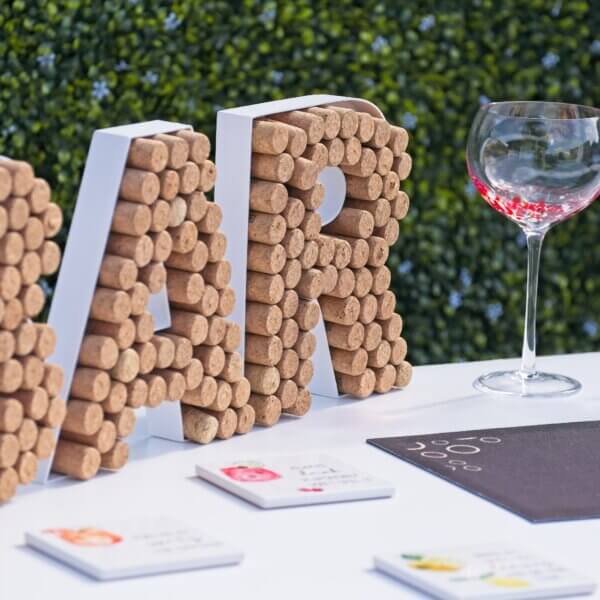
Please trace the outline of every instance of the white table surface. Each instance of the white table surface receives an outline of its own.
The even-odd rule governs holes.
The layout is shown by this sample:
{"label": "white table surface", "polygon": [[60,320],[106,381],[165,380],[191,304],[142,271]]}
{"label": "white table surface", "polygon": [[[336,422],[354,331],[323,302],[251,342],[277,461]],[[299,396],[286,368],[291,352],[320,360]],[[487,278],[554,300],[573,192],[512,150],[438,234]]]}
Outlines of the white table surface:
{"label": "white table surface", "polygon": [[[14,500],[0,508],[0,600],[107,600],[147,600],[170,597],[279,600],[366,599],[418,598],[422,595],[375,571],[371,564],[374,553],[449,545],[507,540],[550,555],[600,581],[600,519],[536,525],[366,444],[365,438],[544,423],[600,419],[600,353],[541,358],[540,367],[572,375],[583,383],[583,392],[566,399],[529,400],[486,397],[473,392],[471,381],[487,369],[518,365],[516,360],[421,367],[416,369],[410,388],[363,401],[315,399],[313,411],[300,420],[285,419],[274,428],[254,430],[251,434],[204,446],[149,440],[137,445],[129,464],[119,473],[104,474],[89,482],[62,481],[43,487],[36,485],[23,489]],[[163,515],[177,516],[243,549],[246,558],[240,566],[99,583],[23,546],[24,530],[56,526],[67,520],[91,521],[100,516]],[[398,493],[391,499],[263,511],[194,477],[194,463],[225,456],[234,458],[255,453],[291,453],[304,450],[325,451],[396,484]]]}

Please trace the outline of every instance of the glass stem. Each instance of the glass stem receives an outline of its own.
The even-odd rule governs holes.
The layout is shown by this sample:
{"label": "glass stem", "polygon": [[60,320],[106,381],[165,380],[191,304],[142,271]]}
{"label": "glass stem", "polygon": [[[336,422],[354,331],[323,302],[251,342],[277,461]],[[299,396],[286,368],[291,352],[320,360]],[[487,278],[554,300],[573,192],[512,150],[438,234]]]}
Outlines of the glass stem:
{"label": "glass stem", "polygon": [[524,377],[533,377],[536,373],[536,326],[537,292],[541,251],[544,238],[545,232],[525,232],[527,241],[528,256],[527,275],[526,302],[526,310],[522,353],[521,372]]}

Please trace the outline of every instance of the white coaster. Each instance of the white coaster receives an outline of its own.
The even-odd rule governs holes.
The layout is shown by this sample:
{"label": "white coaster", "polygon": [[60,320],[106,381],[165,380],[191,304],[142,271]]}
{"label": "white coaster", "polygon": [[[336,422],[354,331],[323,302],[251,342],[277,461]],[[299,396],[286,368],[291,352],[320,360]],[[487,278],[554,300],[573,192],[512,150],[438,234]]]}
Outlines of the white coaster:
{"label": "white coaster", "polygon": [[506,545],[500,544],[415,552],[375,556],[375,566],[387,574],[439,598],[450,600],[473,600],[477,599],[514,600],[592,594],[597,585],[592,581],[552,561]]}
{"label": "white coaster", "polygon": [[389,497],[394,494],[393,486],[360,471],[327,455],[307,455],[251,457],[214,464],[196,466],[196,472],[198,476],[262,508],[275,508]]}
{"label": "white coaster", "polygon": [[106,580],[176,571],[237,564],[244,558],[242,553],[206,536],[189,524],[163,517],[155,517],[122,521],[104,521],[61,528],[50,528],[24,534],[28,545],[97,579]]}

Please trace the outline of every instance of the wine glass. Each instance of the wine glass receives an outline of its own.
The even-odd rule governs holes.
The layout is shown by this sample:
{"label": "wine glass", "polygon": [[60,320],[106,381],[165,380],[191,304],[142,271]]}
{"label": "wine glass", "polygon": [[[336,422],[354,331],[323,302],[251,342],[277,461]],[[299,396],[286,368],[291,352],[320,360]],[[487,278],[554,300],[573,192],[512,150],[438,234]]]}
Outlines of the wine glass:
{"label": "wine glass", "polygon": [[580,382],[564,375],[536,371],[536,302],[541,248],[545,234],[553,225],[583,210],[597,198],[600,188],[600,109],[566,103],[518,101],[491,103],[481,107],[471,127],[467,148],[467,165],[469,174],[476,188],[489,205],[521,227],[527,239],[528,257],[526,312],[521,367],[514,371],[498,371],[482,375],[473,383],[478,390],[508,395],[533,396],[569,395],[581,389]]}

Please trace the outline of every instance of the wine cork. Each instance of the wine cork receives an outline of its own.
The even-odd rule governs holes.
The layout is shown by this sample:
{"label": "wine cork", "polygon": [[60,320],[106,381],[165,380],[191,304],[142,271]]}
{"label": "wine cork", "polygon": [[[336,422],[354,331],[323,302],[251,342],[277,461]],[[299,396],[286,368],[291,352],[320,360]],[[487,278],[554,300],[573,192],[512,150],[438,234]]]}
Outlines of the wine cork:
{"label": "wine cork", "polygon": [[103,410],[100,404],[76,399],[71,399],[67,406],[66,416],[62,425],[62,430],[90,435],[94,434],[100,429],[104,416]]}
{"label": "wine cork", "polygon": [[362,147],[360,142],[357,137],[353,137],[343,140],[344,146],[344,155],[341,164],[350,166],[358,163],[361,157],[362,151]]}
{"label": "wine cork", "polygon": [[409,384],[412,377],[412,365],[405,361],[401,361],[400,365],[396,366],[396,378],[394,384],[395,387],[402,388],[406,387]]}
{"label": "wine cork", "polygon": [[283,279],[283,284],[285,287],[286,292],[284,294],[297,286],[302,276],[302,263],[294,258],[287,260],[280,274]]}
{"label": "wine cork", "polygon": [[207,212],[209,204],[204,193],[199,191],[196,191],[184,196],[187,206],[186,219],[195,222],[201,221],[205,216]]}
{"label": "wine cork", "polygon": [[198,239],[204,243],[208,252],[208,256],[207,258],[208,262],[217,262],[223,260],[225,255],[227,244],[227,240],[223,233],[217,231],[212,234],[199,234]]}
{"label": "wine cork", "polygon": [[42,276],[42,261],[38,252],[28,251],[24,255],[19,266],[20,273],[23,285],[30,285],[36,282]]}
{"label": "wine cork", "polygon": [[253,242],[258,242],[273,245],[280,243],[284,238],[286,231],[286,221],[282,215],[274,215],[251,211],[249,216],[248,231],[248,239]]}
{"label": "wine cork", "polygon": [[36,250],[41,247],[45,237],[45,232],[43,224],[41,220],[35,217],[29,217],[25,226],[21,233],[23,238],[25,251],[31,251]]}
{"label": "wine cork", "polygon": [[284,281],[280,275],[271,275],[249,271],[247,275],[246,291],[247,295],[247,300],[257,302],[261,302],[267,304],[277,304],[282,298],[284,291]]}
{"label": "wine cork", "polygon": [[198,230],[196,224],[191,221],[184,221],[182,224],[176,227],[171,227],[169,230],[172,240],[172,247],[173,251],[181,253],[187,253],[194,249],[195,246],[198,239]]}
{"label": "wine cork", "polygon": [[294,229],[300,227],[304,218],[306,210],[303,202],[297,198],[290,197],[281,215],[285,219],[288,229]]}
{"label": "wine cork", "polygon": [[128,292],[131,304],[131,316],[141,316],[146,310],[150,293],[146,285],[141,282],[136,282]]}
{"label": "wine cork", "polygon": [[379,321],[382,328],[382,334],[385,339],[391,342],[395,341],[402,333],[403,323],[401,316],[394,312],[389,319]]}
{"label": "wine cork", "polygon": [[318,322],[320,314],[319,305],[316,301],[306,300],[299,300],[298,309],[294,318],[298,324],[299,328],[303,331],[308,331],[314,328]]}
{"label": "wine cork", "polygon": [[[28,202],[22,197],[13,196],[4,202],[3,207],[7,213],[8,229],[15,231],[19,231],[24,228],[30,215],[30,208]],[[53,205],[48,205],[47,210]],[[46,237],[54,237],[49,235]]]}
{"label": "wine cork", "polygon": [[36,455],[30,451],[21,453],[14,467],[18,475],[20,483],[24,485],[31,483],[35,479],[37,472],[38,460]]}
{"label": "wine cork", "polygon": [[400,181],[405,180],[409,176],[412,169],[412,159],[410,155],[403,151],[398,157],[394,159],[392,170],[397,174]]}
{"label": "wine cork", "polygon": [[307,144],[314,144],[320,142],[324,135],[325,125],[323,119],[316,115],[303,111],[290,111],[292,112],[279,113],[272,116],[273,119],[279,121],[298,127],[304,130],[307,136]]}
{"label": "wine cork", "polygon": [[23,405],[15,399],[11,398],[7,399],[0,399],[0,432],[7,433],[13,433],[18,430],[22,423],[25,413]]}
{"label": "wine cork", "polygon": [[166,165],[167,166],[172,169],[180,169],[185,164],[189,157],[189,147],[187,141],[181,138],[181,137],[169,134],[158,134],[153,136],[153,140],[161,141],[165,145],[168,151],[168,159]]}
{"label": "wine cork", "polygon": [[213,315],[206,320],[208,324],[207,333],[204,344],[208,346],[215,346],[221,344],[226,332],[226,321],[217,315]]}
{"label": "wine cork", "polygon": [[369,178],[375,171],[377,167],[378,161],[376,153],[371,148],[361,147],[359,160],[352,164],[343,163],[342,168],[345,174],[361,178]]}
{"label": "wine cork", "polygon": [[401,364],[405,359],[407,354],[407,344],[405,338],[399,337],[391,343],[391,353],[390,360],[391,364],[397,366]]}
{"label": "wine cork", "polygon": [[182,369],[181,372],[184,377],[187,390],[192,390],[197,388],[202,382],[204,375],[204,370],[201,361],[195,358],[192,358],[187,366]]}
{"label": "wine cork", "polygon": [[316,349],[316,337],[311,331],[300,331],[296,342],[294,346],[294,349],[298,355],[299,359],[305,360],[311,357],[314,353]]}
{"label": "wine cork", "polygon": [[325,188],[322,183],[317,182],[314,187],[308,190],[301,190],[294,188],[290,188],[290,192],[294,198],[297,198],[303,202],[306,210],[316,210],[322,205],[325,198]]}
{"label": "wine cork", "polygon": [[222,341],[222,346],[226,352],[231,352],[238,348],[241,341],[241,331],[239,325],[235,323],[228,321],[226,324],[226,328],[224,337]]}
{"label": "wine cork", "polygon": [[306,270],[311,268],[316,265],[318,258],[318,254],[319,252],[317,243],[313,240],[308,240],[310,241],[306,241],[303,249],[298,258],[301,265],[302,269]]}
{"label": "wine cork", "polygon": [[117,438],[117,426],[110,420],[105,420],[98,431],[92,435],[79,434],[65,431],[62,436],[62,439],[74,442],[95,448],[101,453],[108,452],[115,445]]}
{"label": "wine cork", "polygon": [[60,263],[60,248],[55,242],[47,240],[43,243],[39,251],[41,263],[42,275],[48,275],[53,274],[57,270]]}
{"label": "wine cork", "polygon": [[392,364],[387,364],[380,368],[373,369],[375,374],[376,382],[374,391],[378,393],[387,393],[393,388],[396,380],[396,369]]}
{"label": "wine cork", "polygon": [[139,361],[139,373],[143,374],[147,374],[152,372],[156,366],[158,354],[156,347],[149,340],[148,342],[134,343],[133,348],[138,355]]}
{"label": "wine cork", "polygon": [[[12,178],[12,193],[18,196],[25,196],[32,190],[35,180],[33,169],[30,164],[24,161],[2,158],[0,164],[3,170],[9,172]],[[6,194],[7,183],[4,183],[4,194]],[[6,177],[3,179],[6,181]]]}
{"label": "wine cork", "polygon": [[143,204],[124,201],[120,201],[116,204],[111,226],[111,230],[119,233],[134,236],[141,236],[149,231],[152,220],[152,213],[149,207]]}
{"label": "wine cork", "polygon": [[353,269],[363,268],[367,262],[369,254],[369,247],[367,242],[365,239],[349,237],[342,237],[340,238],[335,238],[340,242],[348,244],[351,252],[348,266]]}
{"label": "wine cork", "polygon": [[314,374],[314,369],[312,361],[309,359],[305,360],[300,360],[296,372],[293,377],[294,382],[300,387],[306,387],[310,382]]}
{"label": "wine cork", "polygon": [[293,171],[290,177],[285,181],[289,181],[290,185],[301,190],[309,190],[316,184],[318,175],[320,170],[317,163],[303,157],[297,157],[293,163]]}
{"label": "wine cork", "polygon": [[396,126],[391,126],[390,138],[388,142],[388,146],[392,152],[394,157],[401,156],[403,152],[405,152],[408,145],[409,138],[408,133],[404,128]]}
{"label": "wine cork", "polygon": [[188,207],[185,199],[180,196],[176,196],[170,203],[169,227],[178,227],[185,221],[187,213]]}
{"label": "wine cork", "polygon": [[287,258],[294,259],[300,256],[304,249],[305,243],[305,239],[303,231],[300,229],[291,229],[286,232],[282,241],[282,245],[286,251]]}
{"label": "wine cork", "polygon": [[0,365],[0,392],[8,394],[14,393],[21,385],[23,380],[23,368],[20,362],[15,359],[10,359]]}
{"label": "wine cork", "polygon": [[105,336],[90,334],[86,334],[83,339],[81,345],[78,360],[82,366],[94,367],[99,369],[110,370],[117,363],[119,351],[117,344],[112,338]]}
{"label": "wine cork", "polygon": [[283,350],[282,340],[277,336],[265,336],[261,335],[247,334],[245,346],[245,360],[250,363],[266,366],[275,366],[281,358]]}
{"label": "wine cork", "polygon": [[300,365],[300,361],[296,352],[292,349],[288,348],[283,351],[280,361],[276,365],[280,375],[281,379],[291,379],[296,376]]}
{"label": "wine cork", "polygon": [[377,297],[371,294],[366,294],[364,297],[360,298],[360,305],[359,320],[362,324],[367,325],[375,320],[378,308]]}
{"label": "wine cork", "polygon": [[[37,283],[29,286],[23,287],[19,293],[18,298],[12,300],[7,303],[3,322],[6,327],[8,321],[7,317],[9,307],[11,303],[16,305],[16,299],[20,304],[19,317],[23,316],[31,318],[36,317],[43,309],[45,300],[45,296],[41,287]],[[15,317],[15,322],[11,325],[6,328],[12,330],[17,328],[21,322],[20,318]]]}
{"label": "wine cork", "polygon": [[243,367],[241,355],[237,352],[225,353],[225,363],[219,376],[225,381],[231,384],[236,383],[241,380],[242,376]]}
{"label": "wine cork", "polygon": [[201,172],[199,166],[190,161],[187,161],[179,168],[177,170],[180,182],[179,189],[180,193],[185,194],[191,193],[197,189],[200,183]]}
{"label": "wine cork", "polygon": [[253,391],[254,392],[266,395],[275,393],[280,383],[280,376],[278,371],[276,368],[246,363],[245,375],[249,382]]}
{"label": "wine cork", "polygon": [[340,373],[336,374],[336,378],[340,392],[344,394],[349,394],[357,398],[365,398],[371,395],[374,390],[376,381],[375,374],[372,369],[367,369],[362,373],[357,376]]}
{"label": "wine cork", "polygon": [[219,291],[219,303],[216,311],[219,316],[224,317],[231,315],[235,307],[235,292],[232,287],[227,287]]}
{"label": "wine cork", "polygon": [[359,121],[358,113],[352,109],[338,106],[331,106],[330,108],[339,114],[341,121],[339,135],[341,138],[346,139],[355,135],[358,129]]}
{"label": "wine cork", "polygon": [[23,237],[21,234],[10,230],[0,241],[0,263],[7,265],[15,265],[20,262],[24,254],[25,248]]}
{"label": "wine cork", "polygon": [[95,402],[101,402],[107,398],[110,391],[110,378],[108,374],[102,370],[83,367],[77,367],[74,374],[71,387],[70,394],[79,398]]}
{"label": "wine cork", "polygon": [[161,233],[168,227],[171,220],[171,205],[165,200],[157,200],[149,210],[151,213],[149,230],[155,233]]}
{"label": "wine cork", "polygon": [[4,362],[12,357],[15,352],[16,344],[16,338],[14,334],[8,331],[0,331],[0,362]]}
{"label": "wine cork", "polygon": [[270,214],[279,214],[284,208],[288,199],[288,193],[286,188],[283,184],[266,181],[256,180],[252,180],[250,190],[250,210]]}
{"label": "wine cork", "polygon": [[324,140],[323,145],[327,151],[328,157],[327,164],[330,166],[337,166],[341,164],[345,156],[346,148],[343,140],[337,137],[330,140]]}
{"label": "wine cork", "polygon": [[149,374],[140,376],[147,383],[148,393],[146,402],[146,406],[152,408],[157,406],[167,399],[167,386],[165,380],[158,375],[154,374]]}
{"label": "wine cork", "polygon": [[205,316],[209,317],[215,313],[218,309],[219,297],[219,292],[216,288],[211,285],[205,285],[205,290],[203,295],[200,301],[197,305],[193,305],[199,307],[199,312]]}
{"label": "wine cork", "polygon": [[[6,200],[10,194],[12,190],[13,185],[11,173],[6,169],[0,165],[0,201]],[[35,186],[35,179],[34,184]]]}
{"label": "wine cork", "polygon": [[307,146],[307,134],[303,129],[287,124],[282,124],[286,129],[288,133],[288,142],[284,150],[294,158],[301,156],[304,152]]}
{"label": "wine cork", "polygon": [[396,304],[396,300],[395,295],[391,290],[385,290],[381,295],[377,297],[377,319],[384,320],[391,318],[394,312]]}
{"label": "wine cork", "polygon": [[[167,201],[173,200],[179,192],[180,184],[179,174],[175,170],[167,169],[159,173],[160,188],[159,197]],[[156,206],[160,201],[159,199],[155,204]]]}
{"label": "wine cork", "polygon": [[198,231],[201,233],[215,233],[219,228],[223,219],[223,212],[219,205],[213,202],[209,202],[206,208],[206,213],[202,219],[202,220],[197,223]]}
{"label": "wine cork", "polygon": [[369,352],[375,349],[379,345],[381,341],[383,336],[382,332],[382,328],[380,324],[376,322],[372,322],[365,325],[365,337],[363,343],[363,348]]}
{"label": "wine cork", "polygon": [[376,295],[382,294],[385,291],[390,287],[391,279],[391,273],[389,269],[385,266],[380,266],[382,267],[372,268],[373,280],[373,284],[371,290],[372,293]]}
{"label": "wine cork", "polygon": [[[56,443],[55,432],[49,428],[42,427],[36,432],[36,436],[34,438],[34,443],[31,449],[36,455],[40,459],[44,460],[49,458],[54,450]],[[21,449],[24,450],[23,444],[21,444]]]}
{"label": "wine cork", "polygon": [[305,299],[316,299],[321,295],[323,287],[322,271],[313,268],[303,271],[301,278],[296,287],[299,296]]}
{"label": "wine cork", "polygon": [[[376,172],[383,177],[388,175],[393,165],[394,155],[391,149],[387,147],[381,147],[376,150],[375,153],[377,160]],[[384,195],[387,197],[385,190],[386,190],[387,185],[391,185],[391,183],[387,183],[384,177]],[[393,174],[398,182],[396,173]]]}
{"label": "wine cork", "polygon": [[323,139],[330,140],[336,137],[339,133],[341,125],[341,120],[340,116],[336,111],[329,108],[319,107],[314,107],[307,109],[308,113],[315,114],[324,120],[324,128]]}
{"label": "wine cork", "polygon": [[19,481],[19,477],[15,469],[11,468],[0,469],[0,502],[6,502],[15,495]]}
{"label": "wine cork", "polygon": [[282,410],[280,401],[275,395],[266,395],[256,394],[252,393],[248,401],[248,405],[254,409],[255,413],[255,424],[263,426],[271,426],[277,423],[280,418]]}
{"label": "wine cork", "polygon": [[186,337],[190,340],[193,345],[199,345],[205,341],[208,330],[208,324],[207,319],[203,315],[190,313],[178,310],[171,310],[171,327],[169,332]]}
{"label": "wine cork", "polygon": [[319,213],[311,211],[306,211],[304,218],[300,226],[304,234],[305,240],[314,240],[318,237],[321,232],[321,228],[322,224],[321,217]]}
{"label": "wine cork", "polygon": [[264,336],[271,336],[277,334],[281,326],[283,317],[281,309],[277,306],[256,302],[248,302],[246,306],[246,332],[253,333]]}
{"label": "wine cork", "polygon": [[255,412],[252,406],[246,404],[241,407],[234,409],[237,417],[237,424],[236,428],[235,433],[240,434],[245,434],[249,432],[253,428],[255,421]]}
{"label": "wine cork", "polygon": [[189,406],[182,406],[184,436],[189,439],[197,443],[204,444],[210,443],[216,436],[219,426],[218,420],[213,416],[205,412]]}
{"label": "wine cork", "polygon": [[[4,306],[4,312],[1,324],[0,324],[3,329],[10,331],[16,330],[22,322],[24,317],[29,316],[25,314],[24,306],[19,297],[7,301]],[[30,303],[28,308],[34,317],[36,312],[32,308],[39,307],[40,303],[39,293],[28,298]],[[25,292],[22,292],[18,295],[20,296]],[[43,305],[43,298],[41,302]]]}
{"label": "wine cork", "polygon": [[215,377],[221,373],[225,364],[225,354],[223,350],[220,346],[199,346],[194,349],[194,356],[201,361],[204,369],[204,374]]}
{"label": "wine cork", "polygon": [[391,217],[398,220],[401,220],[405,218],[409,210],[410,202],[408,195],[404,191],[400,190],[394,199],[390,200],[391,210]]}
{"label": "wine cork", "polygon": [[325,320],[331,322],[343,325],[351,325],[358,320],[360,309],[360,304],[357,298],[351,296],[341,299],[328,296],[324,296],[320,300],[319,304]]}
{"label": "wine cork", "polygon": [[191,304],[199,302],[204,292],[205,286],[203,277],[198,273],[193,273],[172,269],[169,273],[168,278],[166,282],[169,300],[185,304]]}
{"label": "wine cork", "polygon": [[315,240],[319,248],[318,258],[316,264],[321,267],[329,265],[334,259],[336,248],[336,244],[334,238],[324,235],[319,235]]}
{"label": "wine cork", "polygon": [[298,295],[295,290],[290,289],[286,289],[282,298],[282,299],[278,305],[281,310],[283,318],[288,319],[293,317],[296,313],[298,308],[299,300]]}
{"label": "wine cork", "polygon": [[277,155],[283,153],[288,145],[289,137],[287,128],[283,125],[274,121],[266,120],[253,120],[252,143],[252,151],[257,153],[264,154]]}
{"label": "wine cork", "polygon": [[127,392],[127,405],[133,409],[142,407],[146,404],[148,396],[148,385],[142,378],[137,378],[126,384]]}
{"label": "wine cork", "polygon": [[193,355],[193,349],[192,344],[189,339],[181,336],[170,334],[161,334],[161,337],[165,337],[172,341],[174,346],[174,357],[171,364],[174,369],[183,369],[191,362]]}
{"label": "wine cork", "polygon": [[305,151],[302,154],[303,157],[313,162],[317,165],[319,172],[329,164],[329,152],[326,146],[322,143],[318,143],[307,147]]}
{"label": "wine cork", "polygon": [[64,379],[63,369],[56,365],[45,363],[44,366],[44,376],[42,382],[42,387],[44,387],[50,396],[58,395],[63,385]]}
{"label": "wine cork", "polygon": [[333,365],[336,372],[344,373],[350,375],[358,375],[362,373],[367,366],[368,354],[364,349],[360,348],[353,350],[345,350],[337,348],[331,348],[330,351]]}
{"label": "wine cork", "polygon": [[283,268],[286,262],[286,252],[283,246],[279,244],[274,245],[270,245],[253,242],[249,242],[247,255],[248,261],[248,269],[260,273],[274,275],[280,272]]}
{"label": "wine cork", "polygon": [[160,172],[166,167],[168,158],[168,150],[164,143],[156,140],[145,138],[137,138],[132,140],[129,150],[127,161],[128,166],[156,173]]}
{"label": "wine cork", "polygon": [[310,409],[312,402],[312,398],[310,392],[307,388],[298,388],[298,395],[295,403],[291,406],[285,410],[286,414],[300,417],[305,415]]}
{"label": "wine cork", "polygon": [[[39,435],[39,431],[36,422],[32,419],[28,418],[24,418],[19,428],[15,434],[17,438],[20,450],[23,451],[28,451],[35,448]],[[54,433],[52,436],[52,446],[50,451],[52,451],[54,443]],[[51,428],[45,428],[49,431],[53,431]]]}
{"label": "wine cork", "polygon": [[107,415],[106,418],[115,425],[117,434],[119,437],[124,438],[130,435],[133,431],[135,427],[136,418],[134,410],[131,408],[126,406],[118,413]]}
{"label": "wine cork", "polygon": [[391,216],[391,203],[383,197],[373,201],[368,201],[358,200],[350,198],[346,201],[345,206],[351,208],[365,210],[373,216],[375,227],[380,227],[385,225],[389,220]]}
{"label": "wine cork", "polygon": [[354,351],[361,347],[365,334],[364,326],[359,321],[348,326],[331,323],[326,323],[327,338],[329,346],[343,350],[350,351]]}
{"label": "wine cork", "polygon": [[383,179],[379,174],[375,173],[367,177],[359,177],[352,175],[347,175],[346,177],[347,195],[353,198],[369,201],[377,199],[381,194],[383,190]]}
{"label": "wine cork", "polygon": [[152,259],[154,262],[165,263],[171,254],[173,246],[172,238],[169,232],[164,231],[150,233],[149,235],[153,243],[153,254]]}
{"label": "wine cork", "polygon": [[17,296],[21,288],[22,279],[19,270],[12,266],[0,267],[0,298],[6,301],[13,299]]}
{"label": "wine cork", "polygon": [[[30,208],[32,214],[39,214],[44,212],[50,203],[51,195],[50,185],[43,179],[39,178],[35,178],[34,183],[32,188],[27,196],[27,198]],[[0,198],[2,195],[0,192]]]}
{"label": "wine cork", "polygon": [[292,406],[293,406],[297,399],[298,395],[298,387],[294,381],[290,379],[285,380],[283,378],[275,395],[280,401],[282,410],[286,410]]}
{"label": "wine cork", "polygon": [[172,252],[166,260],[165,262],[167,267],[198,273],[204,269],[208,260],[208,249],[206,245],[203,241],[197,241],[192,250],[186,253]]}
{"label": "wine cork", "polygon": [[175,133],[176,136],[180,137],[186,141],[189,147],[189,159],[197,163],[203,163],[209,156],[211,147],[210,142],[207,136],[200,132],[196,132],[188,129],[184,129]]}
{"label": "wine cork", "polygon": [[391,219],[382,227],[376,227],[374,231],[375,235],[385,239],[386,243],[390,246],[394,245],[398,239],[399,235],[399,224],[397,220]]}
{"label": "wine cork", "polygon": [[101,466],[103,469],[114,470],[119,470],[127,463],[129,455],[129,448],[128,444],[122,441],[118,440],[112,449],[101,455]]}
{"label": "wine cork", "polygon": [[[219,262],[209,263],[207,264],[202,273],[204,280],[218,290],[221,290],[228,286],[231,279],[231,264],[226,260],[220,260]],[[272,248],[275,246],[267,246],[267,248]]]}
{"label": "wine cork", "polygon": [[289,181],[292,176],[294,169],[294,159],[287,153],[280,154],[276,156],[252,153],[251,172],[252,176],[261,179],[274,182],[285,183]]}
{"label": "wine cork", "polygon": [[140,237],[136,237],[115,233],[111,233],[108,238],[106,250],[108,253],[127,258],[132,259],[138,267],[146,266],[152,259],[154,250],[152,241],[150,237],[146,235]]}
{"label": "wine cork", "polygon": [[218,427],[216,437],[219,439],[229,439],[235,434],[238,423],[238,419],[236,411],[230,408],[228,408],[220,412],[214,412],[210,411],[209,413],[217,419],[218,423]]}
{"label": "wine cork", "polygon": [[131,259],[113,255],[107,254],[102,259],[98,282],[101,286],[121,290],[128,290],[132,288],[137,278],[138,270],[135,262]]}
{"label": "wine cork", "polygon": [[355,284],[355,277],[352,270],[348,268],[339,269],[337,280],[335,286],[330,290],[328,290],[328,296],[339,298],[346,298],[352,294]]}
{"label": "wine cork", "polygon": [[169,337],[162,335],[154,335],[149,342],[156,348],[157,354],[156,367],[160,369],[164,369],[171,366],[175,357],[175,344]]}
{"label": "wine cork", "polygon": [[164,379],[167,386],[167,400],[172,401],[180,401],[186,391],[187,387],[186,381],[184,375],[179,371],[171,369],[160,370],[160,369],[155,372]]}
{"label": "wine cork", "polygon": [[209,410],[221,412],[226,410],[230,405],[232,397],[232,390],[230,384],[220,379],[216,379],[216,393],[214,399],[207,407]]}
{"label": "wine cork", "polygon": [[334,265],[330,264],[321,268],[322,274],[323,283],[322,294],[327,294],[336,287],[338,280],[338,269]]}
{"label": "wine cork", "polygon": [[[20,426],[23,417],[25,417],[38,421],[44,417],[48,410],[49,406],[49,399],[48,394],[44,388],[37,387],[31,390],[19,390],[14,393],[14,399],[2,400],[0,402],[9,403],[4,405],[4,410],[8,410],[9,414],[6,418],[4,425],[0,424],[0,429],[10,432],[8,428],[8,423],[16,416],[12,412],[12,402],[17,401],[20,407],[21,416],[17,428]],[[0,422],[2,422],[2,417],[0,417]]]}
{"label": "wine cork", "polygon": [[[393,200],[396,196],[399,190],[399,186],[400,182],[398,175],[395,171],[389,171],[383,178],[383,185],[382,194],[385,198],[389,200]],[[382,151],[388,148],[383,148]]]}
{"label": "wine cork", "polygon": [[250,382],[243,376],[239,381],[231,384],[232,393],[232,397],[230,406],[233,408],[240,408],[247,404],[251,391]]}
{"label": "wine cork", "polygon": [[160,182],[158,176],[152,172],[131,168],[126,168],[121,181],[119,193],[120,197],[130,201],[148,205],[153,203],[158,197],[160,190]]}
{"label": "wine cork", "polygon": [[379,344],[375,349],[368,352],[368,366],[377,369],[382,368],[389,362],[391,355],[391,346],[389,342],[384,339]]}
{"label": "wine cork", "polygon": [[139,356],[135,349],[129,348],[120,352],[117,362],[111,371],[111,376],[114,380],[119,381],[124,383],[128,383],[134,380],[140,372],[140,361]]}
{"label": "wine cork", "polygon": [[214,186],[216,181],[216,177],[217,173],[215,164],[211,160],[207,160],[198,166],[199,170],[199,178],[198,189],[204,192],[208,192],[212,190]]}
{"label": "wine cork", "polygon": [[20,386],[23,389],[28,390],[32,390],[42,382],[44,375],[44,364],[38,357],[32,355],[16,358],[21,365],[22,369],[22,378]]}
{"label": "wine cork", "polygon": [[354,269],[353,271],[355,279],[355,284],[352,293],[355,296],[360,299],[364,298],[370,292],[373,282],[373,276],[369,268],[363,267],[358,269]]}
{"label": "wine cork", "polygon": [[298,325],[294,319],[284,319],[279,332],[279,336],[284,349],[293,348],[300,332]]}
{"label": "wine cork", "polygon": [[376,236],[372,236],[367,240],[369,245],[369,257],[367,263],[370,267],[380,267],[386,264],[389,254],[389,247],[385,239]]}
{"label": "wine cork", "polygon": [[87,332],[89,333],[101,335],[113,338],[117,344],[119,350],[124,350],[130,347],[134,342],[136,335],[136,327],[134,321],[127,319],[119,324],[102,321],[98,321],[91,319],[87,325]]}
{"label": "wine cork", "polygon": [[48,408],[44,416],[39,422],[45,426],[55,429],[61,426],[66,416],[66,403],[60,398],[56,397],[49,400]]}
{"label": "wine cork", "polygon": [[381,148],[387,145],[391,136],[391,126],[384,118],[373,118],[374,126],[374,132],[372,137],[367,144],[373,148]]}
{"label": "wine cork", "polygon": [[[182,399],[182,403],[200,407],[208,407],[216,400],[218,391],[217,379],[207,375],[203,377],[200,385],[195,388],[186,391]],[[221,395],[223,398],[223,391]]]}
{"label": "wine cork", "polygon": [[367,238],[372,235],[374,228],[374,220],[372,214],[366,211],[358,209],[345,207],[340,212],[334,221],[324,227],[324,231],[330,234],[336,234],[356,238]]}

